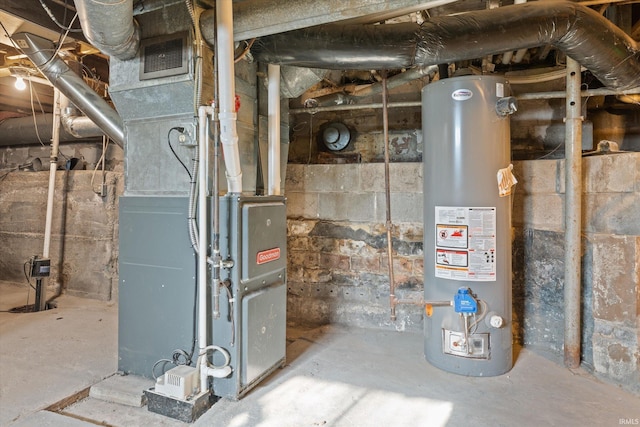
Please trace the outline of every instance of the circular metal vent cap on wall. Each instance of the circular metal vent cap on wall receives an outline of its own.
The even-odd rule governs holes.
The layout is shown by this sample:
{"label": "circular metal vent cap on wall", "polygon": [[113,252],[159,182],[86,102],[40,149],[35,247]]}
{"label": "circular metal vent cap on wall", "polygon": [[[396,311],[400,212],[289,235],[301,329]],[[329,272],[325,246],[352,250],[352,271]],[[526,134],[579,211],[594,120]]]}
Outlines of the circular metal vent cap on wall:
{"label": "circular metal vent cap on wall", "polygon": [[327,148],[333,151],[338,151],[343,149],[349,144],[351,135],[349,129],[342,123],[337,122],[329,124],[323,131],[322,138],[324,143]]}

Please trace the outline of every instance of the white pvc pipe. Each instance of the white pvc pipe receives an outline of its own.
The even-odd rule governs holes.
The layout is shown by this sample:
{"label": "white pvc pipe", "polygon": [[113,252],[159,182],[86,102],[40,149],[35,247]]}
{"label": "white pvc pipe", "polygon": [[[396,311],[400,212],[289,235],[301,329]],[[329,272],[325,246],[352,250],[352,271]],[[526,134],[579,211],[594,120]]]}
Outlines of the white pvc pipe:
{"label": "white pvc pipe", "polygon": [[[200,163],[198,171],[198,244],[199,244],[197,269],[198,297],[198,335],[199,353],[204,352],[207,346],[207,251],[208,246],[207,231],[207,194],[206,190],[207,184],[207,172],[204,166],[207,155],[206,149],[207,131],[206,121],[207,123],[208,114],[213,114],[213,107],[200,106],[198,110],[198,127],[199,131],[198,140],[199,159]],[[207,383],[205,374],[203,377],[201,370],[201,391],[205,390]]]}
{"label": "white pvc pipe", "polygon": [[280,149],[280,118],[280,65],[269,64],[268,67],[268,195],[281,195],[281,179],[280,160],[281,156]]}
{"label": "white pvc pipe", "polygon": [[219,70],[219,106],[220,138],[223,147],[228,187],[228,193],[242,193],[242,175],[239,156],[237,128],[236,127],[237,115],[235,107],[235,81],[234,58],[233,25],[232,0],[217,0],[216,5],[217,27],[217,47]]}
{"label": "white pvc pipe", "polygon": [[[514,52],[512,51],[504,53],[502,60],[503,64],[509,64],[513,60],[514,63],[520,63],[524,57],[528,49],[521,49],[516,52],[514,59]],[[514,4],[523,4],[527,2],[527,0],[514,0]]]}
{"label": "white pvc pipe", "polygon": [[511,62],[513,55],[513,51],[508,51],[503,54],[502,61],[503,64],[508,64]]}
{"label": "white pvc pipe", "polygon": [[54,87],[54,102],[53,121],[52,136],[50,156],[50,169],[46,213],[43,252],[43,258],[49,258],[50,254],[50,245],[52,230],[52,224],[53,206],[55,190],[55,178],[57,167],[58,154],[60,135],[60,91]]}
{"label": "white pvc pipe", "polygon": [[[53,207],[55,191],[55,184],[60,136],[60,100],[61,92],[56,88],[54,88],[54,103],[53,120],[52,135],[50,157],[50,168],[47,200],[43,249],[43,258],[50,259],[50,246],[52,230]],[[46,309],[46,287],[40,281],[37,286],[40,291],[40,298],[35,302],[39,305],[35,311],[42,311]]]}
{"label": "white pvc pipe", "polygon": [[527,51],[527,49],[521,49],[517,51],[513,59],[513,62],[517,64],[521,62],[522,62],[523,59]]}

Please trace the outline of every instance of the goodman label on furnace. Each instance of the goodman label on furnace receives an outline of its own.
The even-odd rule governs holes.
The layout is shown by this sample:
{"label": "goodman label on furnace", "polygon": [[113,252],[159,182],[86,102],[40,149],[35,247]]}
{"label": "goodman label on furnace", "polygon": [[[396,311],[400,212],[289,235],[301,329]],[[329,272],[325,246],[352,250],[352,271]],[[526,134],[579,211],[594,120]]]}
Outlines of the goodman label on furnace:
{"label": "goodman label on furnace", "polygon": [[435,277],[456,280],[481,281],[496,281],[496,207],[449,207],[435,206]]}
{"label": "goodman label on furnace", "polygon": [[264,264],[280,259],[281,252],[279,247],[274,248],[270,249],[264,251],[258,252],[256,256],[256,263],[259,265]]}

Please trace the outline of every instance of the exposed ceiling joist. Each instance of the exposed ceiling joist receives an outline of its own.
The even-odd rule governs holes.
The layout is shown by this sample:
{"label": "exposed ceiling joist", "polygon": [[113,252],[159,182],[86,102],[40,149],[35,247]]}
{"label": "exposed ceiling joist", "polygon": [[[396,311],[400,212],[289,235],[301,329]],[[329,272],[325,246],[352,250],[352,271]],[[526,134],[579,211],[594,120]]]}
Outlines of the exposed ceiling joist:
{"label": "exposed ceiling joist", "polygon": [[[309,0],[286,1],[278,0],[265,0],[258,2],[248,1],[234,2],[233,6],[234,16],[234,39],[238,41],[319,25],[336,22],[374,22],[449,3],[454,0],[435,0],[427,1],[405,0],[363,0],[356,2],[340,0],[331,0],[327,1]],[[202,31],[205,38],[211,38],[215,32],[215,10],[209,10],[202,15]]]}

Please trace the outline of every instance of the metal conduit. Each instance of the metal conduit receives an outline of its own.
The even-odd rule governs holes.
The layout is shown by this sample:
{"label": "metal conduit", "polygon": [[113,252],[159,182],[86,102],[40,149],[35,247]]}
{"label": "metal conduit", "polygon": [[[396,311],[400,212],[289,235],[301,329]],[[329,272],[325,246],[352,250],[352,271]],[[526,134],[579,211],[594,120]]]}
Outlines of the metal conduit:
{"label": "metal conduit", "polygon": [[476,11],[458,15],[432,18],[421,25],[409,23],[386,25],[328,25],[303,29],[261,38],[252,46],[252,53],[257,60],[262,62],[330,69],[394,69],[448,63],[550,44],[578,60],[604,84],[613,89],[630,89],[636,87],[640,79],[640,56],[638,44],[628,35],[596,12],[584,6],[567,1],[551,2],[544,1],[508,6],[490,10]]}

